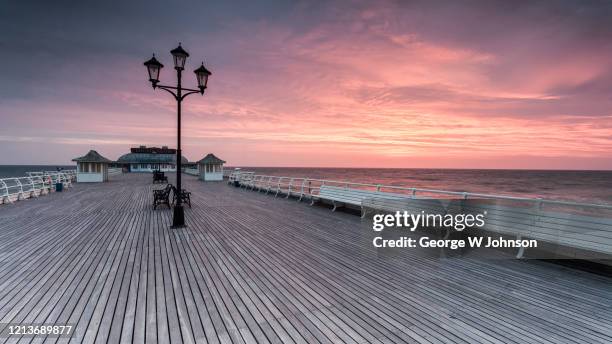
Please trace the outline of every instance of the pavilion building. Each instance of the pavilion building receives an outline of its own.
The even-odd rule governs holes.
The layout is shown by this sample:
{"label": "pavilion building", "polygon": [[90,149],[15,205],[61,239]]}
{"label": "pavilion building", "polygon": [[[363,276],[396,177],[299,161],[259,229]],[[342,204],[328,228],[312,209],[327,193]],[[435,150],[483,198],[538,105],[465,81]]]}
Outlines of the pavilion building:
{"label": "pavilion building", "polygon": [[223,181],[223,164],[226,162],[211,153],[209,153],[202,159],[197,163],[198,165],[199,178],[204,181]]}
{"label": "pavilion building", "polygon": [[[176,171],[176,149],[172,149],[165,146],[160,147],[162,148],[141,146],[136,148],[131,148],[129,153],[122,155],[117,161],[117,165],[121,166],[126,172],[150,172],[157,170],[167,172]],[[184,166],[182,167],[188,167],[189,163],[183,155],[181,162]]]}
{"label": "pavilion building", "polygon": [[85,155],[71,160],[77,163],[77,172],[76,174],[78,183],[100,182],[104,182],[108,181],[108,168],[112,161],[104,157],[94,150],[91,150]]}

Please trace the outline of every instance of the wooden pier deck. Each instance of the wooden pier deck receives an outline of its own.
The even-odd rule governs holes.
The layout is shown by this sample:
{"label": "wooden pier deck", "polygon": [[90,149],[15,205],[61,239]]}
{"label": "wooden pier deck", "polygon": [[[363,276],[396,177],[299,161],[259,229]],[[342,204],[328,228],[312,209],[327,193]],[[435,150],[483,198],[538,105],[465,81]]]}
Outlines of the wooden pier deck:
{"label": "wooden pier deck", "polygon": [[[67,191],[0,207],[0,324],[15,323],[75,324],[72,342],[97,343],[265,343],[413,343],[608,343],[612,342],[612,279],[539,261],[480,261],[469,259],[434,260],[413,255],[391,259],[378,258],[374,249],[360,242],[360,217],[232,187],[222,183],[203,183],[185,175],[186,188],[192,191],[193,209],[186,208],[187,229],[170,230],[171,211],[151,208],[152,188],[150,175],[131,174],[116,177],[106,184],[79,184]],[[19,342],[67,342],[69,338],[40,338],[22,337]],[[16,340],[0,337],[0,343]]]}

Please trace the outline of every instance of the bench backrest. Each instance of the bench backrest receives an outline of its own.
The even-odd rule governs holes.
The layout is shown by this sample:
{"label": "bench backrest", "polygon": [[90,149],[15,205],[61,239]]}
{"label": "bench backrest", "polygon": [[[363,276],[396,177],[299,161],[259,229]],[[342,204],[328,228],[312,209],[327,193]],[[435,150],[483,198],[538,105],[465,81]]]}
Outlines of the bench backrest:
{"label": "bench backrest", "polygon": [[535,239],[555,244],[597,252],[612,254],[612,210],[595,208],[579,207],[547,206],[543,208],[541,203],[535,202],[515,202],[495,200],[464,200],[456,202],[462,203],[463,213],[480,213],[487,211],[484,229],[489,231]]}
{"label": "bench backrest", "polygon": [[370,198],[393,200],[401,200],[410,199],[412,196],[401,194],[391,193],[367,190],[349,188],[325,185],[322,185],[319,190],[319,198],[335,201],[348,204],[361,206],[363,200]]}
{"label": "bench backrest", "polygon": [[545,242],[599,253],[612,254],[612,209],[587,208],[579,209],[575,207],[571,209],[550,206],[543,208],[540,203],[531,201],[521,201],[486,199],[458,199],[452,200],[430,199],[418,199],[382,197],[377,194],[363,199],[362,208],[388,212],[405,211],[412,213],[418,213],[422,211],[428,214],[471,214],[475,215],[485,213],[485,224],[482,229],[490,232],[530,239],[534,239]]}
{"label": "bench backrest", "polygon": [[160,196],[165,198],[172,191],[174,187],[170,184],[168,184],[162,189],[153,190],[155,191],[155,195],[160,195]]}
{"label": "bench backrest", "polygon": [[390,197],[385,197],[377,194],[367,198],[363,199],[362,204],[363,208],[369,211],[374,211],[392,213],[405,211],[409,214],[418,214],[424,211],[426,214],[445,215],[448,211],[448,207],[449,201],[444,199],[422,198],[417,198],[399,194],[392,198]]}

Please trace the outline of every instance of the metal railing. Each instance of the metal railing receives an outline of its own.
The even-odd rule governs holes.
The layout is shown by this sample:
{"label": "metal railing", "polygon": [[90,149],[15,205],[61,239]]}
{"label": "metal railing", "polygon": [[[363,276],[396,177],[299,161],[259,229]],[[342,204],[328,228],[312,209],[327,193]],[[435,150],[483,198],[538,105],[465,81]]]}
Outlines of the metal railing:
{"label": "metal railing", "polygon": [[453,191],[408,187],[373,184],[344,181],[267,175],[259,175],[254,172],[240,171],[232,171],[228,179],[228,183],[238,182],[243,188],[281,195],[286,197],[295,196],[300,199],[318,197],[321,187],[325,185],[352,189],[367,190],[375,192],[401,194],[411,198],[423,197],[445,199],[493,199],[519,201],[536,202],[540,205],[546,204],[564,206],[586,206],[612,210],[612,205],[604,204],[596,204],[528,197]]}
{"label": "metal railing", "polygon": [[[487,222],[483,229],[495,233],[516,236],[517,240],[524,238],[534,238],[545,242],[564,247],[563,254],[570,258],[595,259],[602,253],[607,260],[612,254],[612,205],[574,202],[570,201],[491,194],[451,191],[331,180],[264,175],[258,175],[253,172],[235,171],[230,175],[229,183],[260,192],[272,193],[276,196],[295,197],[300,201],[304,198],[308,198],[312,201],[324,199],[335,202],[320,195],[321,189],[326,186],[346,189],[347,193],[358,190],[367,192],[354,193],[363,196],[361,203],[362,217],[365,215],[364,206],[377,208],[372,210],[380,210],[381,204],[385,203],[395,211],[412,208],[420,202],[430,200],[448,200],[448,204],[460,204],[462,211],[481,212],[488,213]],[[515,254],[517,258],[523,257],[524,247]],[[392,195],[394,202],[386,202]],[[400,201],[405,195],[405,202]]]}
{"label": "metal railing", "polygon": [[187,169],[186,167],[183,171],[183,173],[190,175],[197,176],[199,175],[198,169],[197,168],[193,169]]}
{"label": "metal railing", "polygon": [[55,191],[55,185],[60,182],[66,187],[71,187],[76,178],[76,170],[64,170],[60,171],[44,171],[26,172],[27,176],[21,177],[0,178],[0,204],[4,204],[36,197]]}

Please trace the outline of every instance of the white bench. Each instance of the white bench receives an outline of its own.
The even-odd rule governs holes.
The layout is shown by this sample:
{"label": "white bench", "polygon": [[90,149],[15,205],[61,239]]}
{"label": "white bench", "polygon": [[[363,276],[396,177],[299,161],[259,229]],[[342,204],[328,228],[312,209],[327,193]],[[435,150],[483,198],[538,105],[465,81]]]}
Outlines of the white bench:
{"label": "white bench", "polygon": [[[523,202],[498,201],[466,201],[462,207],[464,213],[478,213],[487,212],[484,230],[507,235],[514,236],[518,239],[534,239],[547,243],[561,246],[562,252],[558,252],[566,256],[580,258],[586,251],[606,255],[612,258],[612,209],[604,207],[573,206],[569,207],[561,205],[549,204],[541,201]],[[525,249],[520,249],[516,257],[522,257]]]}
{"label": "white bench", "polygon": [[387,197],[385,192],[363,199],[362,203],[363,215],[369,211],[367,210],[382,211],[392,213],[399,211],[405,211],[410,214],[417,214],[423,211],[427,214],[439,214],[443,216],[448,213],[448,200],[432,198],[416,197],[411,197],[399,194],[394,194],[396,195],[405,197]]}
{"label": "white bench", "polygon": [[[535,239],[543,243],[558,245],[558,253],[564,256],[576,258],[609,259],[612,255],[612,207],[569,206],[557,205],[553,202],[546,203],[540,200],[524,200],[516,201],[512,200],[476,199],[469,200],[459,199],[445,201],[438,199],[414,199],[390,196],[386,193],[378,193],[371,192],[371,196],[363,198],[361,205],[363,217],[369,209],[389,212],[406,211],[413,213],[425,212],[431,214],[480,214],[486,212],[484,231],[515,237],[517,239]],[[517,258],[521,258],[524,254],[525,249],[521,247],[516,254]],[[359,195],[366,195],[362,191]]]}
{"label": "white bench", "polygon": [[[423,211],[430,214],[480,214],[486,212],[484,230],[490,232],[514,237],[518,239],[535,239],[540,242],[559,246],[559,253],[565,256],[577,258],[593,258],[610,259],[612,255],[612,207],[569,206],[557,205],[537,200],[523,200],[519,201],[507,200],[457,199],[444,202],[438,199],[409,199],[382,197],[378,194],[362,200],[362,211],[364,215],[368,208],[390,212],[405,211],[416,213]],[[516,254],[517,258],[521,258],[524,254],[525,249],[521,247]]]}
{"label": "white bench", "polygon": [[414,197],[410,195],[385,192],[368,190],[357,189],[325,185],[322,185],[319,190],[319,195],[313,195],[311,205],[313,205],[316,200],[327,200],[332,202],[333,207],[332,211],[335,211],[339,205],[351,205],[360,207],[361,211],[361,216],[365,217],[366,213],[366,209],[364,206],[364,201],[370,199],[383,200],[391,202],[396,201],[404,201],[414,199]]}

